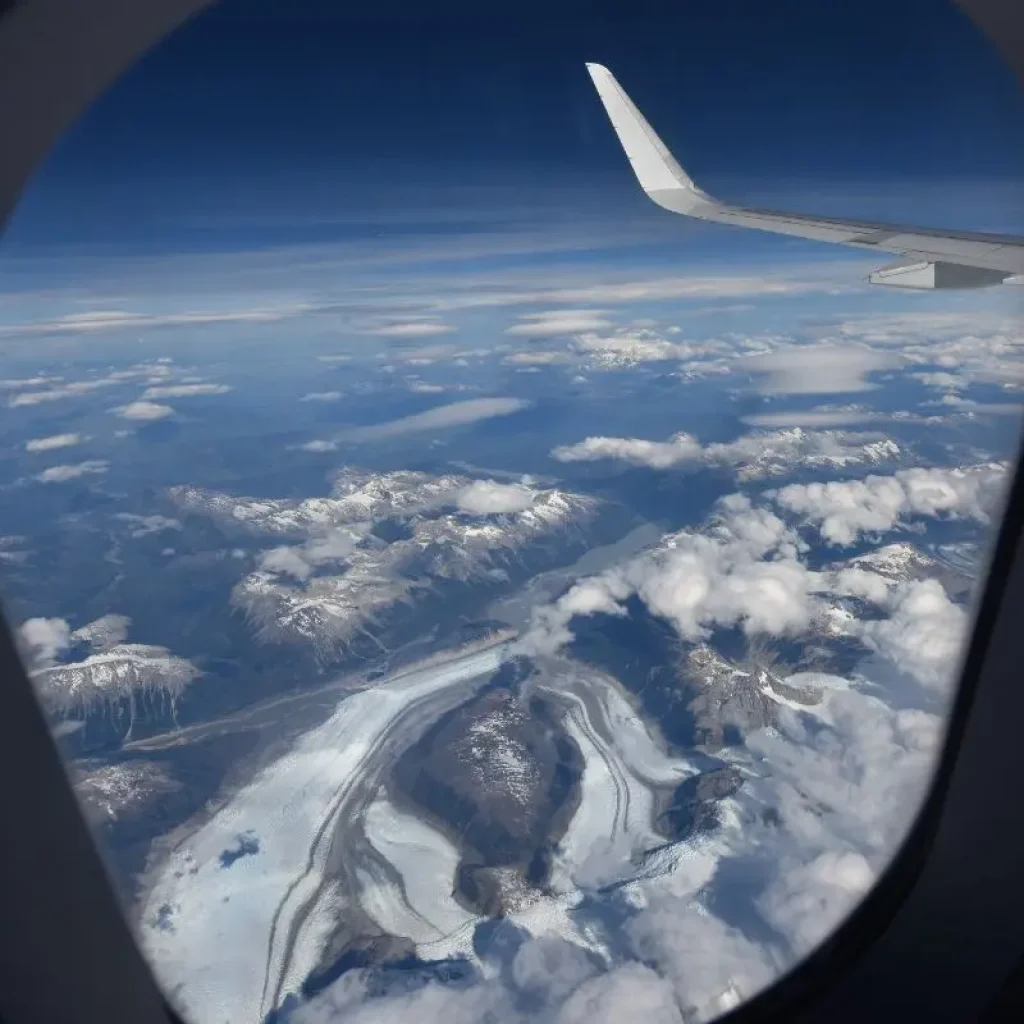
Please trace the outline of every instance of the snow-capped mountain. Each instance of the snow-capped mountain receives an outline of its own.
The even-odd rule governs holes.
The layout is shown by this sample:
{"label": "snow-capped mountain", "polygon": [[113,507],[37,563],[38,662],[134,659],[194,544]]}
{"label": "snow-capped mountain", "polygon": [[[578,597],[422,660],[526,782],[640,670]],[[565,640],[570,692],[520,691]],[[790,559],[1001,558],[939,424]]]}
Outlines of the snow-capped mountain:
{"label": "snow-capped mountain", "polygon": [[188,684],[199,676],[200,672],[191,662],[172,654],[164,647],[150,645],[121,643],[97,652],[76,663],[56,665],[38,670],[32,675],[42,701],[59,713],[87,712],[103,703],[115,707],[127,702],[133,710],[136,702],[149,698],[174,702]]}
{"label": "snow-capped mountain", "polygon": [[812,706],[821,700],[820,692],[805,690],[789,685],[766,667],[755,662],[742,666],[736,664],[705,643],[694,645],[686,654],[682,667],[682,675],[697,691],[687,707],[695,720],[696,738],[701,744],[716,747],[727,742],[729,727],[745,732],[772,724],[780,706]]}
{"label": "snow-capped mountain", "polygon": [[[180,507],[208,515],[221,524],[240,525],[247,533],[293,540],[293,544],[268,550],[233,590],[232,603],[246,614],[262,641],[311,644],[320,659],[332,657],[358,635],[371,634],[373,625],[385,611],[445,581],[487,581],[515,564],[529,548],[550,540],[581,539],[599,504],[596,499],[558,489],[536,490],[520,484],[508,511],[481,512],[474,503],[468,512],[460,507],[460,496],[480,482],[466,476],[402,471],[376,474],[346,467],[334,475],[330,497],[292,500],[237,497],[180,487],[171,494]],[[382,519],[396,527],[388,541],[372,529]],[[511,488],[491,484],[499,497]]]}

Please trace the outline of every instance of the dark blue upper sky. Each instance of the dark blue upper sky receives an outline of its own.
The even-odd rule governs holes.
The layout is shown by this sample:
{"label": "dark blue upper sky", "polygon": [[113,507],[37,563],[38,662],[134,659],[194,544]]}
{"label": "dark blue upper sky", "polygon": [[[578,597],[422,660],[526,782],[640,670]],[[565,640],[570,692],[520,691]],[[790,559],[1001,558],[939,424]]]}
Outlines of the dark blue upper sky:
{"label": "dark blue upper sky", "polygon": [[[859,0],[856,4],[809,0],[635,0],[617,4],[523,0],[498,6],[454,0],[349,5],[319,0],[227,0],[188,24],[123,77],[69,133],[31,189],[9,237],[13,245],[145,241],[150,247],[241,246],[330,239],[329,221],[340,212],[390,208],[413,225],[433,208],[467,231],[496,186],[548,203],[580,189],[570,201],[594,208],[605,194],[631,212],[643,205],[582,65],[587,59],[607,63],[699,182],[730,197],[768,199],[789,183],[910,182],[1016,180],[1024,156],[1021,90],[974,27],[947,0]],[[978,219],[945,208],[939,222],[957,224]],[[849,213],[892,215],[890,208],[872,210],[870,196]]]}

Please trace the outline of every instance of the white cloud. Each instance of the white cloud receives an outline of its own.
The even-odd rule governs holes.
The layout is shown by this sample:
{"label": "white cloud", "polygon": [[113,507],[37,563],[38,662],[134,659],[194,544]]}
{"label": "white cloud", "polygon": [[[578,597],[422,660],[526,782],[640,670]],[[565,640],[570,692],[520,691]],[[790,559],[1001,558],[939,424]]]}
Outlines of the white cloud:
{"label": "white cloud", "polygon": [[590,332],[581,333],[574,337],[572,345],[576,352],[588,358],[596,365],[606,368],[627,367],[646,362],[676,361],[704,354],[716,346],[688,344],[669,340],[657,331],[650,328],[635,328],[621,328],[609,334]]}
{"label": "white cloud", "polygon": [[67,649],[71,642],[71,633],[69,625],[64,619],[39,617],[26,620],[19,628],[19,635],[23,648],[28,652],[28,660],[36,666],[43,667],[52,664],[58,655]]}
{"label": "white cloud", "polygon": [[703,448],[691,434],[679,433],[665,442],[651,441],[642,439],[593,436],[571,445],[557,447],[551,451],[552,457],[562,462],[595,461],[609,459],[661,469],[698,461],[703,453]]}
{"label": "white cloud", "polygon": [[334,451],[337,449],[337,443],[333,441],[320,439],[315,439],[298,446],[301,450],[320,453]]}
{"label": "white cloud", "polygon": [[145,399],[162,398],[187,397],[205,395],[217,395],[226,393],[232,390],[231,386],[223,384],[209,383],[184,383],[175,385],[158,385],[147,388],[142,397]]}
{"label": "white cloud", "polygon": [[535,490],[522,484],[502,484],[492,480],[477,480],[456,493],[455,503],[460,510],[475,515],[482,515],[521,512],[532,505],[537,494]]}
{"label": "white cloud", "polygon": [[121,407],[115,410],[122,418],[135,421],[152,421],[161,419],[174,414],[174,409],[168,405],[140,400]]}
{"label": "white cloud", "polygon": [[503,358],[505,364],[516,366],[534,366],[553,365],[568,362],[570,358],[567,352],[554,351],[532,350],[513,353]]}
{"label": "white cloud", "polygon": [[26,392],[15,395],[8,403],[10,407],[22,407],[57,401],[85,394],[118,383],[118,381],[108,378],[92,380],[71,382],[49,389],[41,391]]}
{"label": "white cloud", "polygon": [[127,615],[109,614],[101,617],[76,630],[71,634],[71,638],[76,641],[88,643],[94,650],[104,650],[123,643],[126,639],[131,620]]}
{"label": "white cloud", "polygon": [[507,398],[488,398],[467,400],[433,408],[424,412],[395,420],[354,429],[346,436],[358,440],[377,440],[405,434],[427,431],[438,431],[455,426],[466,425],[493,417],[508,415],[529,407],[530,403],[526,400]]}
{"label": "white cloud", "polygon": [[741,479],[775,474],[801,466],[821,466],[834,467],[863,463],[876,463],[899,457],[901,449],[893,442],[875,435],[803,430],[798,427],[787,430],[747,434],[729,442],[717,442],[702,446],[692,435],[680,433],[663,442],[642,439],[593,436],[575,444],[552,449],[551,456],[561,462],[595,461],[609,459],[658,469],[666,469],[683,465],[717,466],[736,468]]}
{"label": "white cloud", "polygon": [[289,575],[300,581],[305,581],[311,574],[311,566],[301,555],[297,549],[285,546],[281,546],[267,551],[262,555],[259,564],[260,569],[270,572]]}
{"label": "white cloud", "polygon": [[681,636],[692,641],[705,637],[712,627],[739,626],[748,634],[795,635],[806,629],[818,608],[814,595],[822,589],[822,576],[809,570],[796,557],[803,546],[798,536],[770,511],[754,508],[746,497],[736,494],[719,502],[717,524],[709,533],[699,534],[684,531],[667,536],[659,546],[601,574],[578,582],[553,604],[535,608],[529,627],[519,642],[527,652],[551,652],[572,639],[568,627],[573,616],[596,613],[625,614],[621,603],[633,594],[640,598],[651,613],[670,622]]}
{"label": "white cloud", "polygon": [[101,460],[88,460],[77,464],[61,465],[51,467],[38,474],[35,479],[43,483],[53,483],[64,482],[87,475],[99,475],[107,472],[108,462]]}
{"label": "white cloud", "polygon": [[521,315],[520,322],[504,330],[506,335],[539,338],[557,337],[601,330],[612,326],[612,321],[608,319],[603,310],[567,309]]}
{"label": "white cloud", "polygon": [[972,518],[986,524],[993,510],[1001,500],[1006,481],[1006,469],[1002,464],[992,463],[963,468],[916,468],[898,471],[892,476],[869,476],[861,480],[832,481],[825,483],[791,484],[770,494],[780,506],[818,526],[822,538],[832,544],[845,546],[853,544],[862,533],[874,534],[890,530],[905,516],[937,516],[944,513],[954,518]]}
{"label": "white cloud", "polygon": [[34,453],[58,449],[77,445],[83,440],[79,433],[67,433],[26,440],[25,447],[27,452]]}
{"label": "white cloud", "polygon": [[901,360],[893,354],[855,345],[849,344],[845,346],[823,345],[791,345],[766,354],[750,357],[741,364],[743,368],[757,374],[767,374],[767,378],[758,386],[761,392],[767,394],[815,394],[855,392],[869,390],[876,387],[865,379],[867,374],[901,365]]}
{"label": "white cloud", "polygon": [[452,333],[457,329],[453,326],[439,321],[420,320],[394,323],[369,329],[364,333],[376,336],[394,338],[412,338],[429,337]]}
{"label": "white cloud", "polygon": [[306,402],[332,402],[340,400],[342,396],[341,391],[328,391],[324,392],[319,392],[309,393],[303,396],[299,401]]}
{"label": "white cloud", "polygon": [[743,417],[743,422],[751,426],[766,428],[785,427],[835,427],[860,424],[886,419],[884,415],[859,408],[841,409],[797,410],[755,414]]}
{"label": "white cloud", "polygon": [[236,322],[271,322],[298,315],[314,307],[293,304],[275,308],[222,310],[218,311],[198,310],[164,314],[157,314],[112,310],[95,311],[79,314],[70,314],[49,320],[0,327],[0,335],[71,334],[165,326]]}
{"label": "white cloud", "polygon": [[145,516],[129,513],[115,513],[114,519],[131,524],[130,537],[137,538],[169,530],[183,530],[182,524],[176,519],[157,514]]}
{"label": "white cloud", "polygon": [[967,631],[968,620],[964,610],[951,602],[942,586],[934,579],[907,582],[896,589],[889,600],[890,616],[884,619],[863,621],[857,625],[857,635],[870,647],[889,660],[923,686],[933,691],[945,693],[957,673]]}

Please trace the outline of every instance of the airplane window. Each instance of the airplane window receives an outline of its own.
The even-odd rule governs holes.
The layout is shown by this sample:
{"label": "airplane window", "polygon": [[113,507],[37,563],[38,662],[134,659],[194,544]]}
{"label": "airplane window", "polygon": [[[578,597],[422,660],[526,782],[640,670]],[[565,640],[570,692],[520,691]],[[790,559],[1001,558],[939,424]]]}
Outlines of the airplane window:
{"label": "airplane window", "polygon": [[835,931],[892,860],[929,787],[1021,428],[1022,98],[1010,72],[959,10],[939,0],[664,4],[365,5],[227,0],[195,17],[120,79],[67,134],[30,186],[0,245],[0,384],[5,436],[0,472],[0,586],[27,664],[136,935],[170,1001],[191,1024],[704,1022],[738,1006],[794,967]]}

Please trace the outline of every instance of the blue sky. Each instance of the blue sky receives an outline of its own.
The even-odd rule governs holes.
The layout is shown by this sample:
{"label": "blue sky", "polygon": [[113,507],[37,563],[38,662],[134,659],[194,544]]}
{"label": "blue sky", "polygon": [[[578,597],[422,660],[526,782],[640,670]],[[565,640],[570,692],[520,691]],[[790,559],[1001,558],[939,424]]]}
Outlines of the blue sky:
{"label": "blue sky", "polygon": [[923,217],[984,227],[1009,226],[1005,193],[992,198],[990,183],[1014,178],[1022,157],[1020,89],[977,32],[951,4],[937,0],[843,4],[703,0],[673,5],[645,0],[623,5],[521,3],[500,8],[463,3],[359,5],[356,10],[322,0],[227,2],[196,18],[124,76],[68,134],[30,189],[5,244],[10,252],[123,248],[147,252],[248,249],[395,236],[422,241],[440,233],[465,235],[557,218],[667,225],[636,189],[582,65],[586,59],[608,64],[700,183],[730,197],[891,217]]}

